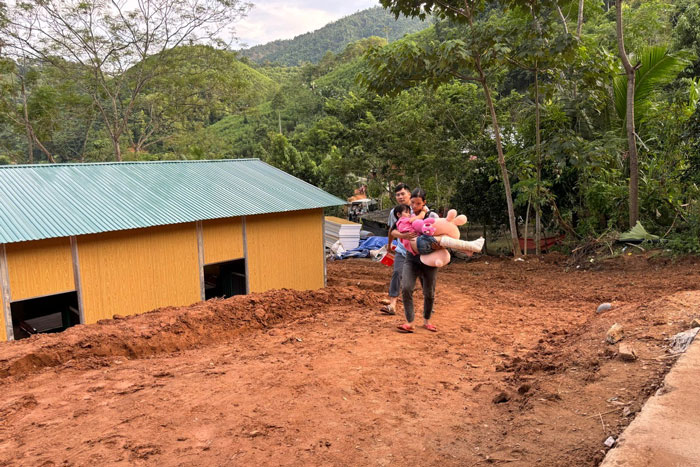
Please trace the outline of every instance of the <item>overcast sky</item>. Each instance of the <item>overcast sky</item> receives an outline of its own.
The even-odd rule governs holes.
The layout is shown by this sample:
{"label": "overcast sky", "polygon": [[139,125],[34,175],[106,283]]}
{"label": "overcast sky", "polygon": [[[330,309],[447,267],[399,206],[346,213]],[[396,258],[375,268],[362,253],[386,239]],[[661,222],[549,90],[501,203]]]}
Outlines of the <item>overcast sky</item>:
{"label": "overcast sky", "polygon": [[298,35],[316,30],[331,22],[353,13],[379,4],[379,0],[251,0],[254,5],[248,16],[235,25],[236,34],[240,43],[239,47],[256,45],[279,39],[290,39]]}

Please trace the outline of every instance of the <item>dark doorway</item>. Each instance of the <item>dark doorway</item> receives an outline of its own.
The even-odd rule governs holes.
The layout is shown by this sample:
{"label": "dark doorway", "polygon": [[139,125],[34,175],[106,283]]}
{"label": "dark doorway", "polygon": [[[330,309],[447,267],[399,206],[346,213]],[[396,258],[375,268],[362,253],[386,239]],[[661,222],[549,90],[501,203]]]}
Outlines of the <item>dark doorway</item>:
{"label": "dark doorway", "polygon": [[30,337],[32,334],[59,332],[80,323],[77,291],[70,292],[11,302],[11,310],[14,338],[19,339]]}
{"label": "dark doorway", "polygon": [[242,295],[246,294],[245,258],[230,261],[206,265],[204,267],[205,297],[206,300],[216,297],[222,297],[226,298],[236,295]]}

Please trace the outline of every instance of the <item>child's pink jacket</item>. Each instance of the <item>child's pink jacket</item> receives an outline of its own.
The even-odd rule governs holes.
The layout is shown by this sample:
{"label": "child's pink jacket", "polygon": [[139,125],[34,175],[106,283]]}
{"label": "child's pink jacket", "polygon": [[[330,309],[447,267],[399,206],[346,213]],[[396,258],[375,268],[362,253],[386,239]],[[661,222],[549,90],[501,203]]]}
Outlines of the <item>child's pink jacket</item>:
{"label": "child's pink jacket", "polygon": [[[396,225],[397,230],[402,233],[407,233],[413,231],[412,223],[410,217],[402,217],[397,220]],[[400,239],[401,243],[402,243],[406,250],[415,256],[416,254],[411,247],[410,240],[406,239]]]}

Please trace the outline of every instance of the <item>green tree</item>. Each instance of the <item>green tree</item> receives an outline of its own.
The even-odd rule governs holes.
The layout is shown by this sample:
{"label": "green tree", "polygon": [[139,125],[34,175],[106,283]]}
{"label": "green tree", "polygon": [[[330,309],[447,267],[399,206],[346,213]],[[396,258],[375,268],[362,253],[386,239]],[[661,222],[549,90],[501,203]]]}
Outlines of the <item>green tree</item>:
{"label": "green tree", "polygon": [[[168,71],[152,79],[143,89],[135,103],[129,122],[127,134],[131,151],[138,157],[140,153],[162,145],[176,133],[196,131],[218,121],[226,115],[234,114],[260,102],[273,86],[271,82],[238,61],[232,52],[201,45],[197,46],[181,46],[169,52],[164,66]],[[136,67],[149,66],[150,58],[146,62],[136,65],[127,74],[137,74]]]}
{"label": "green tree", "polygon": [[[169,71],[169,52],[183,43],[216,42],[219,32],[246,13],[248,5],[238,0],[146,0],[137,8],[132,8],[129,3],[76,0],[31,0],[17,3],[6,12],[7,20],[0,30],[0,40],[11,55],[33,57],[62,71],[65,80],[78,83],[86,94],[90,95],[109,135],[116,160],[122,161],[121,140],[125,133],[141,92],[155,78]],[[137,64],[141,64],[133,73],[126,73]]]}
{"label": "green tree", "polygon": [[638,156],[636,139],[634,106],[635,102],[635,87],[636,73],[641,65],[640,61],[632,65],[625,49],[623,19],[622,12],[623,4],[623,0],[616,0],[616,25],[618,49],[626,78],[625,121],[630,176],[629,177],[629,224],[630,228],[634,227],[638,219],[639,213],[639,195],[638,191],[639,181]]}
{"label": "green tree", "polygon": [[48,162],[55,162],[54,154],[46,141],[50,141],[60,124],[61,120],[59,109],[60,103],[68,97],[62,93],[58,82],[51,80],[51,71],[26,60],[19,64],[9,59],[3,59],[0,64],[0,114],[16,128],[22,130],[26,136],[25,141],[28,163],[34,163],[34,149],[38,148]]}
{"label": "green tree", "polygon": [[299,152],[288,140],[284,135],[276,133],[269,133],[270,142],[266,154],[265,160],[276,167],[281,169],[290,174],[300,178],[313,184],[317,183],[317,169],[316,165],[307,154]]}
{"label": "green tree", "polygon": [[[456,78],[466,82],[476,82],[482,87],[488,112],[491,118],[491,132],[495,141],[506,199],[513,254],[518,257],[520,253],[509,175],[504,154],[501,130],[495,107],[492,89],[492,71],[502,63],[506,51],[503,38],[507,33],[488,20],[497,10],[488,10],[493,7],[489,2],[477,0],[457,1],[434,1],[382,0],[382,5],[397,16],[401,15],[424,18],[430,13],[455,23],[456,27],[448,29],[444,37],[423,45],[408,41],[397,47],[389,47],[371,52],[368,57],[372,69],[365,80],[369,86],[381,92],[408,87],[426,81],[435,84]],[[503,2],[511,5],[520,2]]]}
{"label": "green tree", "polygon": [[[671,52],[667,46],[651,46],[643,49],[638,59],[639,66],[636,70],[634,80],[635,87],[634,92],[634,110],[635,126],[644,120],[652,104],[652,96],[664,87],[674,81],[682,71],[692,65],[692,61],[695,57],[691,51],[681,50],[677,52]],[[614,78],[614,99],[615,107],[618,117],[626,124],[627,113],[628,83],[627,75]]]}
{"label": "green tree", "polygon": [[674,2],[675,7],[671,19],[671,23],[673,26],[673,49],[676,50],[688,49],[694,51],[696,58],[692,67],[689,71],[690,76],[700,76],[700,1],[696,0],[682,0]]}
{"label": "green tree", "polygon": [[[535,214],[535,232],[536,254],[540,255],[541,222],[542,203],[547,197],[543,196],[542,187],[542,149],[541,114],[542,78],[549,80],[554,79],[572,62],[575,43],[564,19],[562,31],[556,13],[563,18],[561,10],[557,4],[550,4],[539,9],[516,7],[503,14],[504,29],[511,31],[504,37],[509,49],[506,56],[507,60],[532,77],[531,92],[535,110],[534,129],[535,140],[534,149],[535,158],[534,169],[535,183],[528,184],[521,181],[520,187],[529,186],[533,190],[528,196],[528,205],[534,200]],[[580,30],[583,10],[579,10],[579,24],[576,31]]]}
{"label": "green tree", "polygon": [[619,45],[619,50],[625,72],[625,76],[615,77],[614,86],[615,107],[618,115],[624,123],[627,135],[630,177],[629,186],[629,223],[631,228],[635,225],[639,216],[639,176],[636,125],[643,120],[651,103],[651,96],[654,91],[674,80],[678,74],[692,63],[692,53],[685,51],[681,51],[671,54],[666,46],[646,47],[632,66],[624,47],[622,25],[621,0],[616,7],[618,21],[617,25]]}

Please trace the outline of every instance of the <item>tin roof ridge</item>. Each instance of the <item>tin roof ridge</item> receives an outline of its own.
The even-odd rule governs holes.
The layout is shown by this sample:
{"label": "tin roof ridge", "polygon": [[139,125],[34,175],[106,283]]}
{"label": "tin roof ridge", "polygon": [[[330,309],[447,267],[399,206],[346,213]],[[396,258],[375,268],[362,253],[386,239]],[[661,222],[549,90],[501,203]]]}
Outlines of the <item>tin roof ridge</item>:
{"label": "tin roof ridge", "polygon": [[80,162],[39,164],[18,164],[0,165],[0,170],[15,169],[25,169],[29,168],[34,169],[52,168],[59,167],[75,167],[98,166],[121,165],[147,165],[195,163],[209,163],[232,162],[249,162],[256,161],[263,162],[258,158],[240,158],[238,159],[214,159],[192,160],[173,160],[151,161],[124,161],[120,162],[116,161],[78,163]]}

